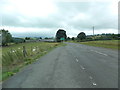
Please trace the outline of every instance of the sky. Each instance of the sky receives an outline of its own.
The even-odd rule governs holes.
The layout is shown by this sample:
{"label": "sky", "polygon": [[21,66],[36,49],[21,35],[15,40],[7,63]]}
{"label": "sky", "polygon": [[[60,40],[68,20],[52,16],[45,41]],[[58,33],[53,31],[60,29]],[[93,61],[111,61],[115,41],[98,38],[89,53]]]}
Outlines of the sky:
{"label": "sky", "polygon": [[75,37],[81,32],[85,32],[87,36],[88,35],[92,35],[93,33],[92,27],[94,26],[95,28],[94,34],[111,33],[118,33],[118,0],[103,0],[105,1],[99,0],[0,0],[0,29],[4,29],[9,30],[10,33],[15,37],[55,37],[55,35],[58,29],[64,29],[66,32],[68,37]]}

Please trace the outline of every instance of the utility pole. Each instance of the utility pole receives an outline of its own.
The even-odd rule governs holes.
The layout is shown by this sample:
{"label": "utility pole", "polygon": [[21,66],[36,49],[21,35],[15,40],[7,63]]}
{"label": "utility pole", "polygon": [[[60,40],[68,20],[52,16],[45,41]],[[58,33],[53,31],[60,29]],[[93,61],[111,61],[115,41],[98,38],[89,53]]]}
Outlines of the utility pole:
{"label": "utility pole", "polygon": [[93,27],[93,37],[94,35],[94,25]]}
{"label": "utility pole", "polygon": [[94,34],[94,25],[93,28],[93,39],[95,39]]}

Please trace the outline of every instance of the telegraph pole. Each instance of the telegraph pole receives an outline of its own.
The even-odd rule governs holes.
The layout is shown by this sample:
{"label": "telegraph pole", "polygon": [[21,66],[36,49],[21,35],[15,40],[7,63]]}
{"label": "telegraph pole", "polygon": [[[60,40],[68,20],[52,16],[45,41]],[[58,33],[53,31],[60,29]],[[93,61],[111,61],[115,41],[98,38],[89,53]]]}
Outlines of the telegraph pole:
{"label": "telegraph pole", "polygon": [[93,28],[93,39],[95,39],[94,36],[94,25]]}
{"label": "telegraph pole", "polygon": [[93,27],[93,37],[94,35],[94,25]]}

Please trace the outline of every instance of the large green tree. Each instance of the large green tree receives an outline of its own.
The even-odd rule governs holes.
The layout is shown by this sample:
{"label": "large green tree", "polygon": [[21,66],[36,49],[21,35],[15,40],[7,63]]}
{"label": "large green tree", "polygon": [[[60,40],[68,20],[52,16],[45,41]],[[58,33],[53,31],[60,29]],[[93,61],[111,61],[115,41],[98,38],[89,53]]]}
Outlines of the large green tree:
{"label": "large green tree", "polygon": [[56,34],[56,41],[59,42],[63,41],[67,39],[66,31],[62,29],[59,29]]}
{"label": "large green tree", "polygon": [[67,37],[67,40],[70,40],[70,37]]}
{"label": "large green tree", "polygon": [[72,37],[72,40],[75,40],[75,37]]}
{"label": "large green tree", "polygon": [[82,41],[82,40],[86,39],[86,34],[84,32],[80,32],[77,36],[77,39]]}
{"label": "large green tree", "polygon": [[25,40],[30,40],[32,38],[28,37],[25,37]]}
{"label": "large green tree", "polygon": [[8,30],[2,29],[1,28],[0,32],[2,40],[2,46],[4,46],[8,45],[8,42],[9,44],[12,40],[12,36],[9,32]]}

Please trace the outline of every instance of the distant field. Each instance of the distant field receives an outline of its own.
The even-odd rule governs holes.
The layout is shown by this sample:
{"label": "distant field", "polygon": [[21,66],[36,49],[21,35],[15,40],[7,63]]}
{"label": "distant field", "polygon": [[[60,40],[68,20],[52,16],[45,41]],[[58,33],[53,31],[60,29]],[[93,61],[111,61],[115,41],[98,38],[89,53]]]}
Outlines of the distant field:
{"label": "distant field", "polygon": [[120,46],[120,44],[117,42],[120,42],[120,40],[104,40],[102,41],[93,41],[81,42],[78,43],[88,45],[99,47],[107,48],[116,49],[120,49],[120,48],[117,47]]}
{"label": "distant field", "polygon": [[[30,64],[35,61],[41,56],[45,54],[51,50],[52,49],[58,46],[62,45],[64,44],[59,43],[55,43],[39,42],[34,42],[30,43],[26,43],[16,44],[6,47],[3,47],[2,50],[2,71],[3,69],[2,74],[2,78],[3,80],[9,77],[10,76],[14,75],[15,73],[19,71],[20,68],[28,64]],[[26,51],[26,53],[23,53],[23,50]],[[26,48],[24,49],[23,49],[23,45]]]}

